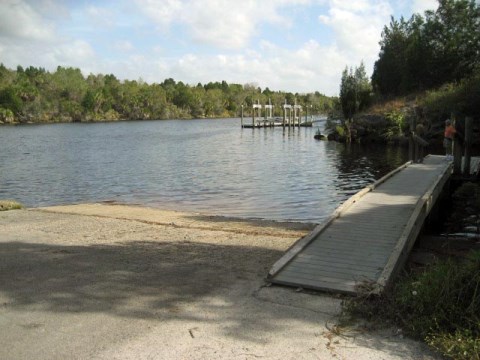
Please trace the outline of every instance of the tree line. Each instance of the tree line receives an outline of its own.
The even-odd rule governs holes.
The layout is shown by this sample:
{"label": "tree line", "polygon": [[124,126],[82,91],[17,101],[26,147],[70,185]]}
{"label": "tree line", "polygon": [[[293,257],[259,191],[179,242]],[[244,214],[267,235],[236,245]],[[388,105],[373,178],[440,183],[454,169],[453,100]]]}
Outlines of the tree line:
{"label": "tree line", "polygon": [[415,95],[417,104],[432,121],[442,121],[450,115],[480,117],[480,32],[480,5],[473,0],[438,0],[438,8],[421,14],[414,14],[408,21],[402,17],[398,20],[392,17],[390,23],[385,26],[381,35],[380,52],[370,81],[366,76],[363,63],[358,67],[345,69],[342,75],[340,87],[340,107],[343,113],[343,124],[347,133],[356,112],[368,109],[370,105],[398,97]]}
{"label": "tree line", "polygon": [[372,84],[375,91],[384,96],[393,95],[402,95],[421,90],[426,90],[434,88],[446,83],[458,82],[479,71],[480,65],[480,6],[473,0],[438,0],[438,9],[425,12],[424,16],[415,13],[408,21],[401,17],[398,21],[392,17],[389,25],[384,27],[380,44],[381,50],[372,75]]}
{"label": "tree line", "polygon": [[80,69],[60,66],[53,72],[31,66],[26,68],[18,66],[16,70],[9,69],[0,63],[0,121],[9,123],[14,122],[69,122],[160,119],[240,117],[241,105],[244,105],[245,115],[249,114],[253,103],[259,102],[265,104],[270,100],[275,106],[276,116],[281,116],[281,105],[286,101],[291,104],[295,102],[310,108],[313,113],[326,113],[332,110],[336,103],[336,99],[323,95],[318,92],[305,94],[277,91],[272,91],[268,88],[262,89],[254,84],[229,84],[225,81],[205,84],[189,85],[171,78],[165,80],[161,83],[149,84],[141,80],[120,80],[112,74],[91,74],[85,77]]}

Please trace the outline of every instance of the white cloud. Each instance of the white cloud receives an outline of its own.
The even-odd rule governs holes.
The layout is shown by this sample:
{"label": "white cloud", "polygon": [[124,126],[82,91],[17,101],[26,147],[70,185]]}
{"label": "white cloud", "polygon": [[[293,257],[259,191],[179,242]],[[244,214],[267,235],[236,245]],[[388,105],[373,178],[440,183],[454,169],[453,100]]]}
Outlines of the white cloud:
{"label": "white cloud", "polygon": [[95,53],[90,45],[86,42],[82,40],[75,40],[77,41],[54,44],[33,43],[29,44],[27,48],[21,44],[10,44],[4,47],[0,46],[0,57],[5,65],[14,69],[18,65],[43,67],[49,70],[55,70],[57,66],[79,67],[86,74],[96,70],[92,67],[97,64],[97,59]]}
{"label": "white cloud", "polygon": [[344,54],[348,61],[345,65],[357,65],[363,60],[370,71],[373,67],[373,63],[378,56],[379,48],[379,42],[384,25],[388,23],[392,10],[388,2],[382,0],[378,1],[357,0],[346,2],[338,0],[331,0],[328,14],[319,16],[320,22],[330,27],[334,31],[335,46],[338,53]]}
{"label": "white cloud", "polygon": [[52,49],[52,53],[56,62],[63,64],[71,64],[71,66],[78,66],[82,67],[82,65],[91,63],[95,57],[95,53],[93,49],[90,44],[85,41],[81,40],[77,40],[71,43],[69,42],[61,45]]}
{"label": "white cloud", "polygon": [[130,41],[126,40],[122,40],[120,41],[116,41],[114,44],[114,49],[121,52],[129,52],[133,51],[135,47],[134,46]]}
{"label": "white cloud", "polygon": [[187,54],[177,59],[156,60],[149,63],[143,63],[145,73],[149,75],[144,79],[150,82],[160,81],[168,77],[193,85],[199,82],[204,83],[225,80],[230,83],[238,83],[242,84],[254,82],[263,88],[268,87],[273,90],[278,90],[307,92],[318,91],[328,94],[338,93],[338,77],[344,66],[346,58],[333,47],[323,47],[314,41],[310,41],[293,50],[281,49],[270,44],[260,53],[253,51],[233,55],[223,54],[209,55]]}
{"label": "white cloud", "polygon": [[357,13],[369,13],[372,7],[372,5],[375,6],[375,4],[372,4],[370,0],[352,0],[348,1],[336,0],[330,0],[330,7],[335,9],[349,11]]}
{"label": "white cloud", "polygon": [[180,0],[164,0],[160,2],[155,0],[135,0],[137,4],[143,12],[146,15],[155,21],[160,27],[165,28],[169,25],[175,20],[176,20],[180,12],[183,10],[184,6],[183,2]]}
{"label": "white cloud", "polygon": [[89,6],[86,10],[86,14],[93,25],[103,27],[112,27],[115,23],[114,15],[110,9],[94,6]]}
{"label": "white cloud", "polygon": [[40,16],[38,12],[27,3],[20,0],[5,0],[0,3],[0,37],[4,38],[22,40],[30,40],[45,41],[52,40],[54,36],[54,30],[52,25]]}
{"label": "white cloud", "polygon": [[41,16],[52,19],[53,18],[60,18],[64,20],[71,20],[67,2],[60,0],[23,0],[27,3],[38,12]]}
{"label": "white cloud", "polygon": [[136,2],[145,15],[152,19],[163,31],[169,25],[175,22],[185,25],[193,39],[199,42],[213,45],[225,49],[238,49],[248,45],[249,41],[255,36],[258,26],[262,23],[275,23],[284,26],[291,25],[290,19],[280,15],[278,10],[286,6],[290,6],[310,3],[310,0],[280,0],[262,1],[248,0],[238,1],[216,0],[169,0],[160,2],[152,0],[136,0]]}
{"label": "white cloud", "polygon": [[438,7],[438,1],[436,0],[413,0],[412,7],[412,12],[415,13],[423,14],[425,10],[436,10]]}
{"label": "white cloud", "polygon": [[192,2],[191,6],[184,15],[184,20],[189,26],[193,39],[200,42],[213,44],[222,48],[230,48],[232,49],[244,47],[252,36],[255,30],[257,20],[252,10],[251,3],[245,2],[237,2],[231,3],[231,7],[220,1],[209,1],[209,6],[205,6],[197,2]]}

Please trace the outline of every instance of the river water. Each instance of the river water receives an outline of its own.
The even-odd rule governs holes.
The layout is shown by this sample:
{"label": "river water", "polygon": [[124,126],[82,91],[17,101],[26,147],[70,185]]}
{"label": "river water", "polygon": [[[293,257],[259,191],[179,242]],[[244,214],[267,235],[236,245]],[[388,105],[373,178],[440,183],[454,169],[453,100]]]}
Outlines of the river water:
{"label": "river water", "polygon": [[314,140],[316,127],[285,130],[281,128],[255,129],[240,129],[240,119],[215,120],[132,121],[108,123],[0,126],[0,199],[14,199],[29,207],[90,202],[115,202],[178,210],[194,211],[220,215],[278,220],[319,221],[329,216],[340,203],[357,191],[406,161],[406,149],[394,147],[369,147]]}

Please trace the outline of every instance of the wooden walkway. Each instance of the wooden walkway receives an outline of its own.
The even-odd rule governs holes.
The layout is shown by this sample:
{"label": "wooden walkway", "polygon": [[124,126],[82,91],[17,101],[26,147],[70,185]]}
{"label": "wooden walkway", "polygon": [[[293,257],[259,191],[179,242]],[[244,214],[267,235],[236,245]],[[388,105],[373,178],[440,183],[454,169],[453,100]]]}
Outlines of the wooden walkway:
{"label": "wooden walkway", "polygon": [[348,200],[337,209],[330,218],[315,228],[312,233],[301,239],[279,260],[275,263],[269,273],[269,280],[274,283],[327,291],[355,294],[365,287],[371,290],[380,291],[389,284],[396,272],[404,263],[417,237],[426,218],[451,174],[452,164],[442,156],[428,155],[421,164],[408,163],[393,171],[372,185],[362,190]]}

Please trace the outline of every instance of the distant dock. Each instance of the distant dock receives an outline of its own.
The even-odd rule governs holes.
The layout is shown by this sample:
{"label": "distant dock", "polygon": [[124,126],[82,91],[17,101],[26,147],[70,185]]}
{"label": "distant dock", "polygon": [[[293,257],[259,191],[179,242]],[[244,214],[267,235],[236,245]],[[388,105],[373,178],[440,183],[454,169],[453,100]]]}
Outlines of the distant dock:
{"label": "distant dock", "polygon": [[[274,120],[263,120],[259,121],[254,122],[256,123],[244,124],[242,126],[242,128],[263,128],[276,127],[280,127],[284,126],[282,121]],[[314,122],[310,121],[303,121],[298,125],[296,126],[305,127],[312,127]],[[284,125],[287,126],[289,125]]]}
{"label": "distant dock", "polygon": [[[257,128],[286,127],[313,127],[313,121],[308,121],[308,107],[305,116],[305,120],[302,122],[302,106],[295,103],[294,105],[287,104],[286,99],[283,108],[283,117],[273,117],[273,111],[274,107],[269,100],[269,104],[261,105],[258,100],[257,103],[252,105],[252,113],[251,122],[247,123],[244,122],[244,115],[243,111],[244,107],[242,104],[241,121],[241,128],[249,128],[253,129]],[[263,115],[262,114],[262,109],[264,110]]]}

